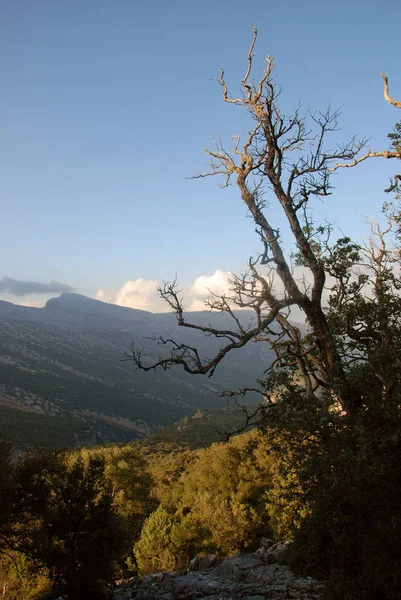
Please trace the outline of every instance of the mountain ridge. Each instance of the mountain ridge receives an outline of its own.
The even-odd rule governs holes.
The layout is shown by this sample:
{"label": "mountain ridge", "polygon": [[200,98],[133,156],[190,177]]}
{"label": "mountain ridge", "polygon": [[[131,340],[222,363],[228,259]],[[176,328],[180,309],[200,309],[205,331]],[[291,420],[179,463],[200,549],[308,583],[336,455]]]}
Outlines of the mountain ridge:
{"label": "mountain ridge", "polygon": [[[253,385],[272,360],[272,353],[266,344],[249,344],[238,352],[233,351],[218,368],[213,378],[189,375],[179,368],[151,373],[136,371],[134,365],[124,359],[124,351],[128,351],[133,340],[144,349],[144,356],[151,361],[158,359],[160,348],[150,339],[161,335],[197,346],[203,357],[214,356],[220,342],[197,331],[179,328],[174,313],[153,313],[106,303],[74,293],[63,293],[57,298],[50,299],[43,308],[26,307],[0,301],[0,431],[13,430],[17,443],[30,444],[31,437],[45,437],[49,427],[59,428],[60,445],[85,443],[126,442],[173,423],[201,409],[208,409],[225,405],[225,401],[216,397],[216,390]],[[187,314],[195,322],[225,328],[230,324],[229,315],[200,311]],[[21,412],[28,408],[30,413],[24,413],[24,424],[33,411],[36,416],[36,434],[28,431],[25,423],[19,436],[14,422],[23,421]],[[66,419],[66,431],[75,433],[66,437],[60,424],[60,419]],[[241,311],[241,319],[248,323],[252,314]]]}

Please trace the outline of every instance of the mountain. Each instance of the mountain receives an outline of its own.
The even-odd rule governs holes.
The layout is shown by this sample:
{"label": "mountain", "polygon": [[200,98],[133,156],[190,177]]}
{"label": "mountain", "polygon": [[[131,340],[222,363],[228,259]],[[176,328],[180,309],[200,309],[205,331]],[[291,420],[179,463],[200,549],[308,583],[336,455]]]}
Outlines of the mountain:
{"label": "mountain", "polygon": [[[147,373],[136,371],[132,362],[124,360],[124,351],[128,351],[133,340],[144,349],[144,355],[154,361],[162,350],[151,338],[158,335],[179,340],[197,347],[202,357],[211,357],[219,346],[219,341],[194,330],[179,328],[174,313],[157,314],[113,305],[72,293],[62,293],[60,297],[49,300],[44,308],[31,308],[0,301],[0,433],[5,434],[19,445],[54,447],[83,443],[124,442],[141,437],[160,427],[169,425],[201,409],[210,409],[225,405],[225,401],[216,397],[216,389],[232,389],[254,384],[273,359],[268,344],[249,344],[239,351],[232,351],[217,369],[213,378],[189,375],[179,368]],[[205,312],[189,313],[188,320],[221,328],[233,327],[229,315]],[[243,322],[249,322],[252,314],[243,312],[239,315]]]}

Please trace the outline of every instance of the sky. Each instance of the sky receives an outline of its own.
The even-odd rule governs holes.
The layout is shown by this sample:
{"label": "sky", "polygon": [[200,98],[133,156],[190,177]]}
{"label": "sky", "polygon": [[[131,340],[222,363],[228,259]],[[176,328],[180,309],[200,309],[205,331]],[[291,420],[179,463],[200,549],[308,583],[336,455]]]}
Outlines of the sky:
{"label": "sky", "polygon": [[[219,189],[217,179],[191,179],[192,175],[207,171],[208,161],[203,149],[216,137],[225,140],[249,127],[246,113],[239,108],[222,102],[220,86],[213,80],[224,66],[230,88],[236,93],[246,68],[246,56],[252,36],[251,21],[259,29],[254,61],[256,78],[262,71],[267,53],[276,57],[276,83],[282,87],[281,106],[287,114],[299,105],[312,110],[341,109],[339,140],[369,136],[372,149],[381,150],[388,146],[387,135],[399,117],[395,108],[384,102],[381,70],[389,76],[391,95],[401,99],[399,31],[401,4],[396,0],[384,3],[355,0],[333,2],[309,1],[169,0],[1,0],[0,13],[0,300],[39,306],[64,291],[75,291],[102,300],[155,311],[167,310],[155,293],[159,282],[177,277],[189,309],[199,309],[208,289],[218,292],[225,289],[227,272],[243,273],[248,257],[261,249],[236,188]],[[314,219],[335,222],[341,231],[359,241],[368,234],[361,214],[379,219],[389,179],[397,169],[393,162],[375,159],[356,168],[341,171],[334,177],[335,192],[322,204],[319,200],[313,210]],[[272,201],[270,220],[282,227],[281,215]],[[292,240],[283,238],[287,251]]]}

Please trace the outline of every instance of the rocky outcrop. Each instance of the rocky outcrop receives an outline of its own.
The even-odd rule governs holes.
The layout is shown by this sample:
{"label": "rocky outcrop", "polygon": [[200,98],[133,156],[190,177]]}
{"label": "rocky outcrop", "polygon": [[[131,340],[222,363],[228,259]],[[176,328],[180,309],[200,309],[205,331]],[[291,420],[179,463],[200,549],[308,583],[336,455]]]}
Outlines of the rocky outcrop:
{"label": "rocky outcrop", "polygon": [[296,600],[319,600],[325,583],[309,577],[296,576],[284,562],[287,546],[284,542],[267,548],[263,547],[253,554],[241,554],[219,561],[216,555],[199,556],[191,562],[188,570],[151,575],[142,580],[137,578],[117,582],[117,588],[114,592],[114,600],[192,600],[196,599],[211,600],[264,600],[268,598],[272,600],[292,599]]}

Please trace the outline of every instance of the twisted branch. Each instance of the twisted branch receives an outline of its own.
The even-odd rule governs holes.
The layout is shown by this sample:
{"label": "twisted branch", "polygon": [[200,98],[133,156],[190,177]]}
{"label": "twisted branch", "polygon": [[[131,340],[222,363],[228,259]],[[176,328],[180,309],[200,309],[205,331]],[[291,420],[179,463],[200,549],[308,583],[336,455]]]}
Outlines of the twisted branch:
{"label": "twisted branch", "polygon": [[394,106],[398,108],[401,108],[401,102],[394,99],[389,95],[388,89],[389,89],[387,76],[383,73],[379,73],[383,79],[384,83],[384,97],[387,102]]}

